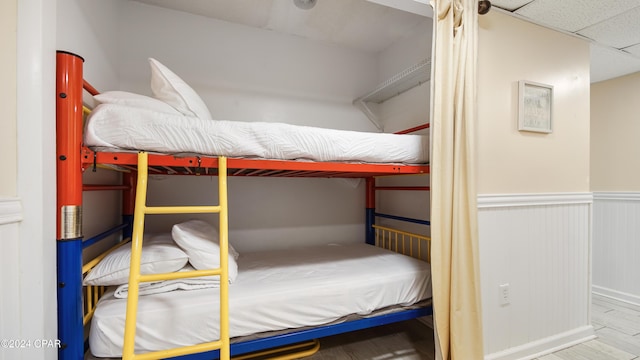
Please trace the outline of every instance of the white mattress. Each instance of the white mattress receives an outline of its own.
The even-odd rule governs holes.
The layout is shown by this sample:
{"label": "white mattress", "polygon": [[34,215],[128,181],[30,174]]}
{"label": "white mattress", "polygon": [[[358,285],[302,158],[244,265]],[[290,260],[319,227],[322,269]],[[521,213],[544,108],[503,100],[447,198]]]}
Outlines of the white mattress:
{"label": "white mattress", "polygon": [[[331,322],[351,314],[366,315],[375,310],[398,304],[409,305],[431,297],[431,279],[429,265],[424,262],[365,244],[330,245],[277,252],[243,253],[238,260],[239,275],[230,287],[230,336],[235,337],[268,331],[319,325]],[[177,291],[140,297],[136,338],[136,351],[153,351],[205,342],[219,338],[218,288],[187,291]],[[89,340],[91,351],[97,357],[119,357],[122,348],[126,299],[115,299],[110,291],[101,299],[93,317]]]}
{"label": "white mattress", "polygon": [[222,120],[206,120],[114,104],[102,104],[95,108],[88,119],[85,132],[85,142],[86,146],[108,147],[132,150],[142,150],[165,153],[195,153],[204,155],[238,157],[251,157],[286,160],[339,161],[378,163],[396,163],[419,164],[428,162],[428,136],[420,135],[404,135],[337,130],[276,123],[228,121]]}

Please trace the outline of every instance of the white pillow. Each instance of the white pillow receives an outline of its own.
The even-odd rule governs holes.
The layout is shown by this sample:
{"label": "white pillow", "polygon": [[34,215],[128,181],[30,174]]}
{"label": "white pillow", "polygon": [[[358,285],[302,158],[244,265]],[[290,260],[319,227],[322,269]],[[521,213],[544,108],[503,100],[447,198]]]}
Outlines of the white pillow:
{"label": "white pillow", "polygon": [[[169,234],[163,234],[144,239],[143,243],[141,259],[141,274],[150,274],[171,272],[178,271],[188,263],[188,255],[175,244]],[[113,251],[100,261],[88,274],[83,281],[84,285],[120,285],[128,282],[130,262],[131,258],[131,248],[130,244],[125,244]]]}
{"label": "white pillow", "polygon": [[201,119],[211,119],[211,115],[205,103],[195,91],[185,82],[178,76],[162,64],[153,58],[149,58],[151,70],[151,90],[156,98],[172,106],[184,115],[197,117]]}
{"label": "white pillow", "polygon": [[177,115],[181,114],[179,111],[170,105],[160,100],[148,96],[124,91],[109,91],[94,96],[94,99],[100,103],[111,104],[117,104],[121,105],[147,109]]}
{"label": "white pillow", "polygon": [[[204,221],[195,219],[174,225],[171,232],[174,241],[186,252],[189,257],[189,262],[196,270],[207,270],[220,267],[220,249],[218,235],[218,230],[210,224]],[[233,282],[237,275],[237,264],[236,260],[240,254],[229,244],[228,264],[229,272],[229,283]]]}

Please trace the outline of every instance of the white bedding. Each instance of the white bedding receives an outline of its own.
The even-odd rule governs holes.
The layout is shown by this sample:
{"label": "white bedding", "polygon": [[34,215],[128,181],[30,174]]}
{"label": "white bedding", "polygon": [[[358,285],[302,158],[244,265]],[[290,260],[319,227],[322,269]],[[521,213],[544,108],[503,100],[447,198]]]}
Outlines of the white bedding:
{"label": "white bedding", "polygon": [[[375,310],[398,304],[409,305],[431,297],[431,277],[428,263],[365,244],[331,245],[274,252],[245,253],[238,260],[239,273],[234,283],[230,285],[230,337],[243,336],[261,332],[325,324],[351,314],[366,315]],[[175,291],[140,297],[136,338],[136,351],[152,351],[210,341],[219,338],[218,288],[187,291]],[[111,290],[101,299],[93,317],[89,340],[91,351],[97,357],[119,357],[122,348],[126,299],[115,299]]]}
{"label": "white bedding", "polygon": [[[218,276],[205,276],[207,277],[189,278],[153,282],[140,283],[138,292],[140,296],[156,294],[178,290],[192,290],[208,288],[218,288],[220,284]],[[113,293],[114,298],[125,299],[128,297],[128,291],[129,285],[126,283],[118,286]],[[195,270],[192,266],[188,265],[179,271],[193,271]]]}
{"label": "white bedding", "polygon": [[85,133],[85,142],[86,146],[108,147],[132,150],[142,150],[166,153],[195,153],[205,155],[217,155],[233,157],[255,157],[269,159],[327,161],[343,161],[377,163],[396,163],[419,164],[428,162],[428,136],[360,132],[299,126],[280,123],[247,122],[201,119],[116,104],[102,104],[97,106],[88,118]]}

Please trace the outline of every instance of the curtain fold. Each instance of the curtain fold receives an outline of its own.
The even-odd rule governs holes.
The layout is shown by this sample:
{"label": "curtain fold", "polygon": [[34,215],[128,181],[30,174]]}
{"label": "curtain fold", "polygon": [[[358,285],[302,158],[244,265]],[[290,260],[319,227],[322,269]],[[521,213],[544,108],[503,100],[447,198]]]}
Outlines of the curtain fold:
{"label": "curtain fold", "polygon": [[432,137],[431,179],[432,197],[431,201],[432,266],[433,299],[436,342],[436,359],[471,360],[484,359],[483,346],[478,254],[477,206],[475,159],[477,24],[477,0],[430,0],[434,10],[434,39],[432,69],[431,125]]}

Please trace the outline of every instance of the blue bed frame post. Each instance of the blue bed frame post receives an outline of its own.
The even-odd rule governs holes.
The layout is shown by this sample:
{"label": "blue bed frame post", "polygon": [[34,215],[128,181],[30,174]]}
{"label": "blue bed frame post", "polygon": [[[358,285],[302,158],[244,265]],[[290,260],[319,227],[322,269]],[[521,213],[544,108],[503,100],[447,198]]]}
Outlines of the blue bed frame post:
{"label": "blue bed frame post", "polygon": [[134,214],[137,178],[137,174],[132,172],[123,174],[123,185],[127,186],[127,189],[123,191],[122,196],[123,196],[122,209],[122,218],[123,222],[126,226],[123,230],[123,239],[131,238],[133,229],[133,222]]}
{"label": "blue bed frame post", "polygon": [[82,126],[83,58],[72,53],[57,51],[56,104],[56,124],[57,140],[56,144],[57,216],[57,290],[58,312],[58,338],[61,343],[58,360],[80,360],[84,358],[84,340],[82,286],[82,167],[81,158]]}
{"label": "blue bed frame post", "polygon": [[57,283],[58,289],[57,293],[58,309],[58,338],[61,343],[58,358],[60,360],[79,360],[84,359],[84,334],[82,300],[82,288],[81,284],[82,280],[82,243],[81,239],[75,239],[71,240],[57,240],[57,259],[58,263],[57,276]]}
{"label": "blue bed frame post", "polygon": [[366,180],[366,229],[365,235],[366,243],[371,245],[375,245],[375,229],[372,227],[375,223],[375,202],[376,204],[375,195],[375,178],[369,176]]}

